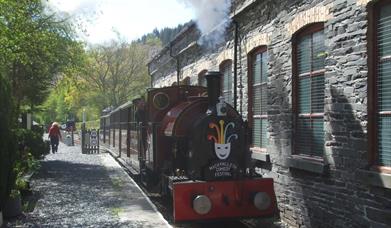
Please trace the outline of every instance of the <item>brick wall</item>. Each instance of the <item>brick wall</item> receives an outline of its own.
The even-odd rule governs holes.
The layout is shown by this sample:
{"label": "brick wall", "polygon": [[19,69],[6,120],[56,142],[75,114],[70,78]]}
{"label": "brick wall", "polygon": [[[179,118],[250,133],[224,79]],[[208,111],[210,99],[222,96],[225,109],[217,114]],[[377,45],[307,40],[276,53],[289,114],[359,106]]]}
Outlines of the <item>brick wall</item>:
{"label": "brick wall", "polygon": [[[367,55],[367,5],[370,0],[313,0],[280,1],[264,0],[235,0],[233,12],[239,25],[238,70],[238,107],[244,118],[247,118],[248,91],[247,86],[247,54],[257,47],[266,44],[269,56],[268,69],[269,74],[268,99],[269,145],[266,152],[270,155],[270,162],[258,161],[258,172],[274,178],[281,219],[285,222],[294,227],[391,227],[391,190],[388,184],[390,177],[386,175],[378,176],[372,173],[366,174],[369,155],[367,125],[368,115],[367,82],[368,78]],[[325,129],[325,154],[321,165],[303,161],[297,161],[292,158],[293,115],[292,110],[292,35],[305,26],[315,22],[324,22],[326,53],[324,131]],[[219,46],[211,50],[204,49],[196,44],[188,46],[199,39],[199,34],[195,31],[188,31],[186,38],[174,43],[174,50],[178,53],[177,60],[162,61],[158,59],[169,59],[167,50],[152,62],[153,67],[151,76],[156,87],[169,85],[176,80],[176,64],[180,65],[179,80],[189,76],[193,85],[197,83],[197,74],[203,70],[218,70],[218,66],[224,59],[233,59],[233,26],[227,32],[226,40]],[[370,179],[371,175],[382,180],[383,186],[375,185],[365,180]],[[181,52],[179,46],[186,49]]]}

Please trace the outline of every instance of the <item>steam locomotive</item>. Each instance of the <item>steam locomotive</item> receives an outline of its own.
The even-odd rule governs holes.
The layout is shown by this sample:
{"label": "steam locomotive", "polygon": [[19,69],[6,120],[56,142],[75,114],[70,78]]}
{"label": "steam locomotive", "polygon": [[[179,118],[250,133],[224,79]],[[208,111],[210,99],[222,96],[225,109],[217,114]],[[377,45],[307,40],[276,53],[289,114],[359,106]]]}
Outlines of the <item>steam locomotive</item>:
{"label": "steam locomotive", "polygon": [[207,83],[207,88],[198,86],[177,86],[149,89],[147,94],[145,123],[137,123],[136,116],[137,108],[130,103],[122,106],[101,118],[101,129],[104,141],[112,147],[118,147],[119,153],[126,153],[130,163],[136,165],[139,170],[141,180],[148,185],[157,185],[161,187],[161,193],[172,197],[174,221],[185,221],[230,218],[265,217],[274,215],[276,211],[276,200],[272,178],[257,177],[252,171],[249,144],[249,129],[239,113],[220,96],[220,80],[221,74],[217,72],[208,72],[205,76]]}

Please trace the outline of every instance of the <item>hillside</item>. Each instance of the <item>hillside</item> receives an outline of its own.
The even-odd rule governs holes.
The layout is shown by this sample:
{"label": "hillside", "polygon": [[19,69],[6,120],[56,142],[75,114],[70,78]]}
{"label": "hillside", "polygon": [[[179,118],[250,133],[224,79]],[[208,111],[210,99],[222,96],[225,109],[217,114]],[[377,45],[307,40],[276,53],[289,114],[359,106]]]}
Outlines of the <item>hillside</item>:
{"label": "hillside", "polygon": [[161,42],[163,47],[169,43],[187,24],[191,23],[191,21],[189,22],[182,24],[180,24],[174,28],[170,28],[166,27],[162,29],[159,30],[156,28],[150,33],[144,35],[137,41],[145,44],[149,37],[157,37]]}

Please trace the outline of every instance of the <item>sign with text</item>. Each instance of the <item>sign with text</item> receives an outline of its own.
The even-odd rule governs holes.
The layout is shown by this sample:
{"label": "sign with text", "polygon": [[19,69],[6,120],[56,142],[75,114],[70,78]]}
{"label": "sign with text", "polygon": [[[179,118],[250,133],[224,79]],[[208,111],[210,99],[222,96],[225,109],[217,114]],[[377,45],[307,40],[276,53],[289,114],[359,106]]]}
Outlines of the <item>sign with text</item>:
{"label": "sign with text", "polygon": [[233,177],[235,174],[238,168],[236,164],[232,162],[228,161],[217,161],[208,166],[208,170],[209,176],[216,178]]}

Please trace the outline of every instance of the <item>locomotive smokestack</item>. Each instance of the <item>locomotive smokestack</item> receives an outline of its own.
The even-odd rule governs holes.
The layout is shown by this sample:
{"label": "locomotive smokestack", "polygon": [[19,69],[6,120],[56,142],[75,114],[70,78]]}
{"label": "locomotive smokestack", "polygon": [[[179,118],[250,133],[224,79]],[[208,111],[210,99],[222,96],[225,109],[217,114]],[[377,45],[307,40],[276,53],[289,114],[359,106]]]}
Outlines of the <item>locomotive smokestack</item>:
{"label": "locomotive smokestack", "polygon": [[205,77],[207,81],[208,103],[208,110],[207,112],[208,114],[215,113],[216,105],[221,92],[220,89],[220,79],[222,75],[220,72],[216,71],[208,71],[205,76]]}

